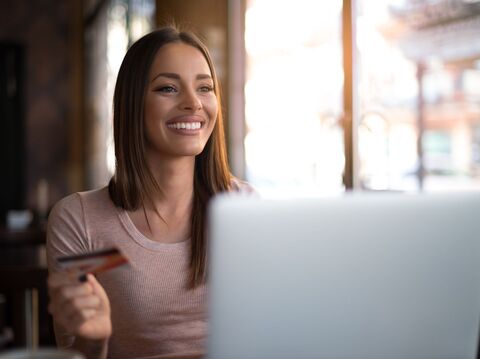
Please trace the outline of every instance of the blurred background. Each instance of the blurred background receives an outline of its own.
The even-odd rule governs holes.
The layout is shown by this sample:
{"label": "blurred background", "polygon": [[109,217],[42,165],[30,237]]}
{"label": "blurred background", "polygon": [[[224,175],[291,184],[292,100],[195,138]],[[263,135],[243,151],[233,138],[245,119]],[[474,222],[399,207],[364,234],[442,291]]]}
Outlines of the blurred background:
{"label": "blurred background", "polygon": [[0,0],[0,159],[2,166],[0,181],[0,348],[53,345],[51,322],[46,310],[44,232],[48,211],[56,201],[70,193],[104,186],[112,175],[114,166],[112,135],[112,95],[118,69],[128,47],[141,36],[163,24],[174,22],[199,34],[211,51],[222,86],[230,164],[235,175],[250,182],[264,197],[319,196],[340,194],[346,191],[390,191],[401,192],[478,190],[480,186],[480,1],[468,0],[122,0]]}

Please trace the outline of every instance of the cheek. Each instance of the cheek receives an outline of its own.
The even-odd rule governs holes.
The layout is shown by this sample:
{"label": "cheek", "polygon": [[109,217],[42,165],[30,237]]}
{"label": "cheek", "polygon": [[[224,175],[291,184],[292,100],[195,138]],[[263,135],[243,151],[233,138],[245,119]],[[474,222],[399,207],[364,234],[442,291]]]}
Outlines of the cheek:
{"label": "cheek", "polygon": [[209,116],[209,117],[212,122],[215,122],[217,118],[218,114],[218,105],[216,97],[211,98],[213,99],[207,99],[209,100],[204,103],[204,107]]}
{"label": "cheek", "polygon": [[160,98],[156,98],[152,96],[147,96],[146,101],[145,99],[144,112],[145,110],[144,116],[147,118],[158,118],[158,116],[163,114],[166,110],[168,106],[167,102]]}
{"label": "cheek", "polygon": [[144,115],[143,124],[145,133],[145,137],[147,141],[151,143],[154,142],[156,137],[160,136],[163,130],[161,124],[161,120],[165,114],[164,106],[159,99],[155,99],[150,96],[146,98],[144,108]]}

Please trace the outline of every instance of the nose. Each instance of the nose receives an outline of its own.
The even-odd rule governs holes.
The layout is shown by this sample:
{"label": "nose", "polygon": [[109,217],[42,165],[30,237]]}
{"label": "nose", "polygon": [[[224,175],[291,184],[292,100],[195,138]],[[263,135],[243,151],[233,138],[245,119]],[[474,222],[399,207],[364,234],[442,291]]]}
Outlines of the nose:
{"label": "nose", "polygon": [[195,91],[191,90],[185,90],[183,94],[181,104],[180,102],[181,109],[185,110],[196,111],[202,109],[202,103],[198,97]]}

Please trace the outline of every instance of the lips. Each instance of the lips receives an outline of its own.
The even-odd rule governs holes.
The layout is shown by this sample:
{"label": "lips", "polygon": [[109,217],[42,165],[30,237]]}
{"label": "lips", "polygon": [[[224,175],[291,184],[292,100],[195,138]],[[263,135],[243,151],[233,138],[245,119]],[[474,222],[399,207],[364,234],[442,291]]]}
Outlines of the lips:
{"label": "lips", "polygon": [[192,133],[196,132],[202,128],[205,122],[203,118],[199,116],[179,116],[167,121],[166,125],[169,129],[174,130],[178,132],[185,133]]}

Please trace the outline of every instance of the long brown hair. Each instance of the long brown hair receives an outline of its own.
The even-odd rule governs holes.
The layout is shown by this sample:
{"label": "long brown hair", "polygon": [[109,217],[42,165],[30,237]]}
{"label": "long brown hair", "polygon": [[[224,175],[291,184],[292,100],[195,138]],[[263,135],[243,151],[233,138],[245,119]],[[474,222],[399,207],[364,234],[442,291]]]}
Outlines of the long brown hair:
{"label": "long brown hair", "polygon": [[109,194],[115,205],[131,211],[144,206],[154,193],[162,192],[146,162],[146,143],[144,129],[144,102],[150,68],[157,52],[163,46],[170,43],[183,43],[197,48],[204,56],[209,66],[214,83],[214,90],[218,103],[219,111],[213,131],[202,153],[196,156],[194,175],[194,195],[191,219],[191,247],[189,287],[193,288],[205,282],[206,275],[207,249],[205,228],[207,204],[211,197],[216,193],[230,190],[232,177],[228,166],[226,150],[220,91],[217,76],[208,49],[193,33],[181,31],[173,27],[164,27],[146,35],[133,44],[126,53],[118,74],[113,101],[113,118],[116,164],[116,171],[109,183]]}

